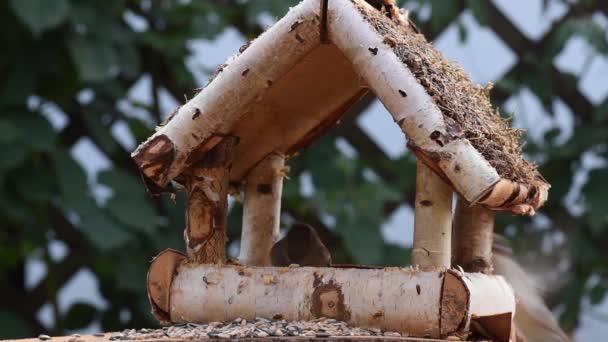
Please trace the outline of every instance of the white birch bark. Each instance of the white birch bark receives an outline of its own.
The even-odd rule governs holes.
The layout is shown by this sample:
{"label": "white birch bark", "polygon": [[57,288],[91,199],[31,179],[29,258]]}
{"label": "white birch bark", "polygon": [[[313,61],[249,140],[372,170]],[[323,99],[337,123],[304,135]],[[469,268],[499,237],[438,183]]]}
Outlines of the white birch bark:
{"label": "white birch bark", "polygon": [[472,205],[459,196],[457,203],[454,217],[453,242],[453,265],[462,267],[467,272],[479,272],[489,274],[493,272],[492,259],[492,251],[494,228],[494,212],[480,205]]}
{"label": "white birch bark", "polygon": [[270,250],[279,237],[279,230],[281,207],[281,199],[283,183],[285,157],[281,154],[273,153],[266,157],[253,168],[246,177],[243,213],[243,221],[239,259],[242,264],[249,266],[270,266]]}
{"label": "white birch bark", "polygon": [[412,255],[412,264],[420,267],[424,271],[432,270],[449,269],[451,262],[452,211],[452,188],[423,163],[419,161],[417,163],[414,232]]}

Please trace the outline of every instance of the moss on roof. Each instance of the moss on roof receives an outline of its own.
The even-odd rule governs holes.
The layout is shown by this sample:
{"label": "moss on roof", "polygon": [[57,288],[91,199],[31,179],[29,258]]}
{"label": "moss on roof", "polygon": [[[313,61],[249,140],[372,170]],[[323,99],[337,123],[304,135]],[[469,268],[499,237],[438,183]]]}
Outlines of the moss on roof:
{"label": "moss on roof", "polygon": [[435,102],[443,114],[448,128],[457,133],[450,138],[457,139],[466,138],[485,158],[497,171],[501,177],[513,181],[530,184],[536,184],[540,181],[544,182],[535,165],[525,160],[522,156],[520,141],[522,130],[510,127],[507,120],[501,117],[498,109],[493,108],[489,98],[490,85],[485,87],[473,84],[465,72],[457,65],[450,62],[420,34],[410,21],[402,23],[384,8],[377,10],[353,1],[363,16],[378,33],[384,36],[384,41],[408,67]]}

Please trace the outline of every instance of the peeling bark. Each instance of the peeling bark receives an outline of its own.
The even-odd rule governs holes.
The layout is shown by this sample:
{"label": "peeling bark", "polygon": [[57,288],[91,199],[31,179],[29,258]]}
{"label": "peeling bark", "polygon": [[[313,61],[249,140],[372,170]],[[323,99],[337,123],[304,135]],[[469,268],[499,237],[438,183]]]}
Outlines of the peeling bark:
{"label": "peeling bark", "polygon": [[270,252],[273,245],[279,238],[279,229],[285,157],[281,154],[273,153],[266,157],[255,166],[246,177],[244,206],[243,211],[243,220],[239,260],[242,264],[250,266],[270,266]]}
{"label": "peeling bark", "polygon": [[188,193],[186,221],[186,228],[184,232],[184,238],[186,243],[188,258],[201,263],[224,263],[226,259],[225,253],[227,202],[229,179],[232,157],[232,151],[238,140],[236,137],[227,136],[209,152],[204,159],[192,166],[185,175],[185,186]]}
{"label": "peeling bark", "polygon": [[492,274],[493,270],[492,261],[492,252],[494,221],[494,213],[490,210],[480,205],[472,205],[459,196],[457,203],[454,219],[453,232],[454,232],[453,243],[453,266],[460,266],[467,272],[479,272],[487,274]]}
{"label": "peeling bark", "polygon": [[412,264],[419,266],[421,270],[428,270],[449,269],[451,260],[452,198],[452,189],[422,162],[417,162],[416,185],[414,239],[412,253]]}

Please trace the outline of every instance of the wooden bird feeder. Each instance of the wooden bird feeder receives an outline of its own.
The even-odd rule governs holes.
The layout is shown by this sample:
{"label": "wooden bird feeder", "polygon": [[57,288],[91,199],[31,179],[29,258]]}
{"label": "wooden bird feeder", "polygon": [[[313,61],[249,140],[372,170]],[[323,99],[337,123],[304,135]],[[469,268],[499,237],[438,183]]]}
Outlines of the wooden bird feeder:
{"label": "wooden bird feeder", "polygon": [[[203,90],[177,110],[174,115],[132,154],[151,191],[162,191],[173,181],[182,184],[188,192],[185,238],[187,254],[167,249],[153,260],[148,276],[148,292],[155,316],[163,323],[227,321],[239,317],[250,319],[259,316],[271,319],[308,320],[323,316],[340,319],[353,325],[377,327],[416,337],[443,338],[481,334],[497,341],[509,341],[515,306],[514,293],[503,277],[492,275],[491,250],[495,210],[531,215],[546,201],[549,186],[533,165],[523,160],[518,142],[521,133],[509,127],[488,101],[487,89],[473,85],[461,69],[447,61],[410,23],[406,16],[386,2],[355,0],[304,0],[239,54],[229,60]],[[352,268],[270,267],[269,252],[278,235],[282,186],[286,159],[315,140],[337,123],[346,110],[368,92],[373,90],[405,135],[418,160],[412,268]],[[225,241],[227,199],[231,186],[244,190],[244,210],[240,265],[226,264]],[[452,218],[452,194],[457,193],[456,212]]]}

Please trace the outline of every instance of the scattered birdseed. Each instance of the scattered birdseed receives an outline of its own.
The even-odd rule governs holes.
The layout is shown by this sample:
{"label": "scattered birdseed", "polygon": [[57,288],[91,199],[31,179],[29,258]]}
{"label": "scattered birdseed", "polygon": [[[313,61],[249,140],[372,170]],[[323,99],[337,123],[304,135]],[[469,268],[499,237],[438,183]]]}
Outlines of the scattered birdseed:
{"label": "scattered birdseed", "polygon": [[328,318],[322,318],[311,321],[304,321],[288,322],[284,320],[271,320],[263,318],[258,318],[250,320],[239,318],[232,321],[223,323],[217,322],[205,324],[181,323],[159,329],[127,329],[121,332],[115,333],[109,339],[113,341],[122,340],[142,340],[160,338],[168,338],[178,340],[236,339],[241,338],[258,338],[292,336],[298,336],[324,338],[346,336],[364,337],[373,336],[383,336],[400,337],[400,333],[373,328],[362,328],[349,326],[344,322]]}

